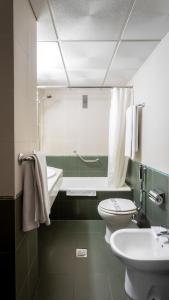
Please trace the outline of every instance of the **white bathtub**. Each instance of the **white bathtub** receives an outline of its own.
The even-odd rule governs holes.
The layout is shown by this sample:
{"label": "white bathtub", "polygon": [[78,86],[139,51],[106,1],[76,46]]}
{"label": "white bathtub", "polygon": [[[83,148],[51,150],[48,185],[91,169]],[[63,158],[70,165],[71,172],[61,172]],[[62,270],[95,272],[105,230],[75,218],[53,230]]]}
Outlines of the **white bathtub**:
{"label": "white bathtub", "polygon": [[48,188],[49,198],[50,206],[51,208],[53,204],[59,191],[62,184],[63,178],[63,170],[61,169],[50,167],[48,165],[47,170],[47,180]]}
{"label": "white bathtub", "polygon": [[76,191],[74,192],[83,191],[127,191],[131,191],[131,188],[125,184],[124,186],[120,188],[116,188],[109,184],[108,182],[108,178],[106,177],[63,177],[62,186],[61,184],[60,191]]}

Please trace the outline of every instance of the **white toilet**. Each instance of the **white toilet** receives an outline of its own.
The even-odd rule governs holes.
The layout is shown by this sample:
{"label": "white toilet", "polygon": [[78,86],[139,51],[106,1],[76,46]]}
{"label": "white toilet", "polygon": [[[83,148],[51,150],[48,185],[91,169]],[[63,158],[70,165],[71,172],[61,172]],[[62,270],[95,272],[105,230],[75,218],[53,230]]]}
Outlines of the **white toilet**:
{"label": "white toilet", "polygon": [[105,239],[107,243],[110,243],[110,238],[112,233],[116,230],[127,227],[133,214],[136,213],[137,209],[135,205],[131,200],[126,199],[114,198],[110,198],[112,199],[107,199],[100,202],[98,206],[98,212],[102,219],[105,220],[106,224],[106,230]]}

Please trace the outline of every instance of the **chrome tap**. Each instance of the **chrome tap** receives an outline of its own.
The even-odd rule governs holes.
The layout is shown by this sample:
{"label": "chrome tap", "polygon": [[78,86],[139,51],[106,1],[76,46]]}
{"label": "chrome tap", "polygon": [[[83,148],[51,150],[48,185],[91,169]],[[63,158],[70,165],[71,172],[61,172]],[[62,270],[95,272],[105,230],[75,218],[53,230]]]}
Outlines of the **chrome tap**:
{"label": "chrome tap", "polygon": [[168,228],[164,226],[160,226],[164,228],[165,229],[158,233],[157,234],[158,237],[163,237],[167,238],[167,241],[163,242],[165,243],[169,243],[169,228]]}

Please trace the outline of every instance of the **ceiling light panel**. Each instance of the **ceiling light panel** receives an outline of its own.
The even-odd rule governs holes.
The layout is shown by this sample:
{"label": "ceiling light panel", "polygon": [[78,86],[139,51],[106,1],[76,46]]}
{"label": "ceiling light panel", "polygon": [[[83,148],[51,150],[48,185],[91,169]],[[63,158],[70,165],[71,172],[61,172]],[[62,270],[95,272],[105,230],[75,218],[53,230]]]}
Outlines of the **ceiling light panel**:
{"label": "ceiling light panel", "polygon": [[50,0],[51,5],[58,34],[60,39],[65,40],[107,40],[111,39],[115,40],[118,39],[128,13],[131,2],[131,0],[78,0]]}
{"label": "ceiling light panel", "polygon": [[96,84],[99,82],[100,85],[106,73],[106,70],[109,65],[117,42],[62,42],[61,45],[63,55],[66,67],[69,77],[71,84],[75,84],[76,80],[79,82],[88,84],[90,81]]}
{"label": "ceiling light panel", "polygon": [[136,4],[130,19],[128,25],[124,34],[123,39],[138,39],[136,40],[145,39],[162,39],[169,29],[169,1],[167,0],[150,0],[144,1],[138,0],[140,1],[136,1]]}
{"label": "ceiling light panel", "polygon": [[122,82],[127,81],[131,79],[134,74],[141,66],[150,54],[154,49],[157,46],[158,42],[147,41],[145,42],[130,42],[125,41],[121,42],[116,55],[112,63],[106,79],[105,84],[109,85],[112,81],[113,83],[116,75],[119,82],[120,74],[121,76]]}
{"label": "ceiling light panel", "polygon": [[38,80],[38,85],[67,85],[66,75],[65,73],[63,64],[58,45],[56,42],[39,42],[37,48],[37,60]]}
{"label": "ceiling light panel", "polygon": [[56,41],[57,39],[52,22],[50,14],[46,0],[32,0],[30,1],[32,5],[32,6],[38,20],[37,25],[37,40],[40,41]]}

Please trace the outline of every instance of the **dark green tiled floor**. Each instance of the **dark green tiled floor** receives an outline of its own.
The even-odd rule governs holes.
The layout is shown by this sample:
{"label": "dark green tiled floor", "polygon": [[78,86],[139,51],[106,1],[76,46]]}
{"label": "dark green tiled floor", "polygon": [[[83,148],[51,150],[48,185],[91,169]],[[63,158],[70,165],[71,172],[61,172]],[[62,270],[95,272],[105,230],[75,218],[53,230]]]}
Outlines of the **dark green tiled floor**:
{"label": "dark green tiled floor", "polygon": [[[39,235],[40,279],[39,285],[34,299],[37,300],[117,300],[128,300],[129,298],[125,295],[124,288],[124,268],[120,261],[114,256],[109,246],[105,243],[104,238],[105,225],[103,221],[54,221],[50,227],[41,227]],[[75,258],[75,248],[88,248],[88,258]]]}

